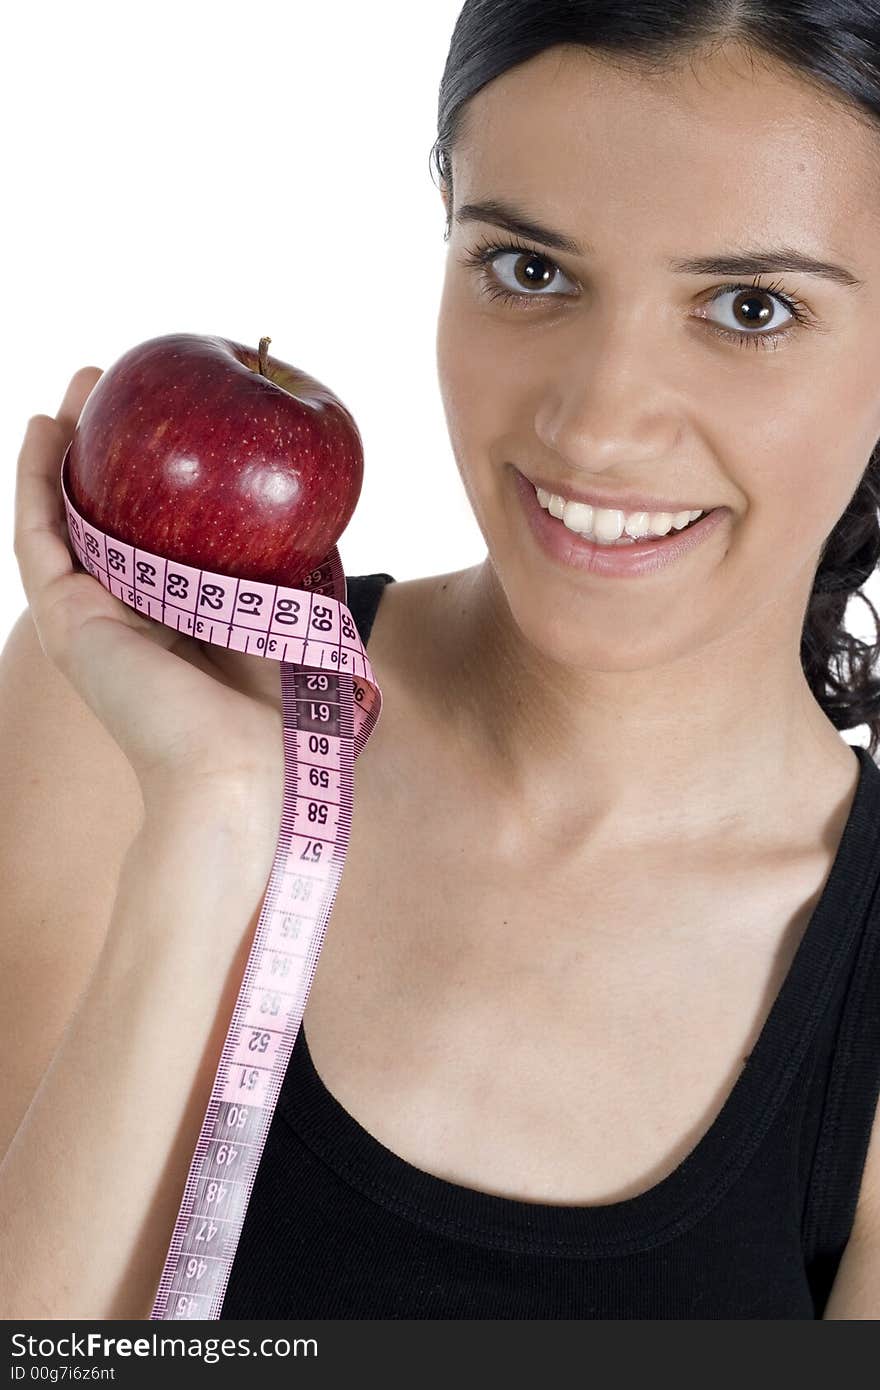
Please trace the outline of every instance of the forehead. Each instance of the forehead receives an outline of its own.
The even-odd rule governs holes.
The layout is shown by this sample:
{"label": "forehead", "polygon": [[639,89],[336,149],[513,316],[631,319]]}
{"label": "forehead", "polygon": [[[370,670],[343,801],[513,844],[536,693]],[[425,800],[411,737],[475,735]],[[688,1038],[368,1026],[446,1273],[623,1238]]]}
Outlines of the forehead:
{"label": "forehead", "polygon": [[815,254],[838,253],[857,271],[880,263],[876,232],[880,200],[880,130],[813,83],[772,62],[731,45],[711,56],[650,73],[631,64],[614,63],[583,46],[559,45],[499,76],[472,97],[453,157],[455,205],[488,197],[512,198],[544,222],[587,242],[620,242],[656,245],[670,256],[766,234],[771,241],[783,239]]}

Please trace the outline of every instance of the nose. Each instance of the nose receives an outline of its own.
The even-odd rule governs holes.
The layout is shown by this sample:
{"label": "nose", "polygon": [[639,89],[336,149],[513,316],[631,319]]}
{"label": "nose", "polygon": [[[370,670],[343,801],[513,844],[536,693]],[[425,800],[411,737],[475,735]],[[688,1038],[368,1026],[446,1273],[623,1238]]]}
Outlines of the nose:
{"label": "nose", "polygon": [[572,472],[579,471],[587,477],[609,472],[624,485],[649,487],[658,491],[668,491],[663,474],[669,475],[673,460],[680,455],[684,429],[680,392],[666,376],[654,343],[637,343],[635,327],[628,331],[622,323],[607,329],[595,322],[589,340],[559,363],[543,362],[546,375],[540,388],[534,422],[536,434],[547,449],[561,458]]}

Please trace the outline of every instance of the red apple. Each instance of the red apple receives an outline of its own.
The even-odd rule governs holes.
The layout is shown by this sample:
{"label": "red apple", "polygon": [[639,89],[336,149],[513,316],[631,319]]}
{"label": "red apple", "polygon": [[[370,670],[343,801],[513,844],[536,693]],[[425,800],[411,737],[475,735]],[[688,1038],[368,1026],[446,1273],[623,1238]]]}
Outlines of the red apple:
{"label": "red apple", "polygon": [[85,403],[67,451],[65,481],[72,504],[87,521],[114,537],[177,562],[232,576],[294,587],[327,558],[354,513],[363,479],[363,443],[352,415],[330,390],[306,372],[266,354],[269,338],[262,338],[258,350],[224,338],[176,332],[148,340],[126,351],[99,379]]}

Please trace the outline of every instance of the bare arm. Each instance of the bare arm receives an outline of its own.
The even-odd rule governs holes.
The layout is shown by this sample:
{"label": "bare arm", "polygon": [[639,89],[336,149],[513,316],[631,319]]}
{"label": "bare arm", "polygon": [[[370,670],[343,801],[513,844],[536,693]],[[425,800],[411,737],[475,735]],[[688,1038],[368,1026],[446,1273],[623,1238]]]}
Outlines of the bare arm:
{"label": "bare arm", "polygon": [[193,783],[148,803],[144,823],[125,858],[106,942],[62,1040],[0,1167],[0,1317],[48,1319],[149,1318],[270,874],[275,843],[270,817],[253,818],[253,808],[276,800],[259,785],[241,790]]}

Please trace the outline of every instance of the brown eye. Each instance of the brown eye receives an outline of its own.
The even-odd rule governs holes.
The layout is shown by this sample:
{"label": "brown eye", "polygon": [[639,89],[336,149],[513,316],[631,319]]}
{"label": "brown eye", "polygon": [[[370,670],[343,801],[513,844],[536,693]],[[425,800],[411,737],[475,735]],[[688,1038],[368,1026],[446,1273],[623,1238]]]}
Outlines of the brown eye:
{"label": "brown eye", "polygon": [[[476,272],[480,294],[487,299],[521,309],[530,309],[543,300],[572,298],[571,292],[558,289],[560,280],[577,292],[578,288],[551,259],[535,248],[514,241],[505,243],[489,242],[463,253],[460,263]],[[778,347],[797,327],[810,327],[815,320],[811,310],[794,294],[786,294],[775,282],[772,286],[733,284],[721,286],[711,295],[710,304],[732,297],[726,324],[703,312],[696,316],[705,319],[714,334],[739,346]],[[789,317],[778,322],[780,309]]]}
{"label": "brown eye", "polygon": [[503,246],[491,245],[465,255],[464,264],[478,268],[483,292],[489,298],[517,302],[524,305],[530,300],[561,297],[569,291],[561,292],[554,288],[561,279],[576,290],[574,285],[549,258],[531,248],[508,245]]}
{"label": "brown eye", "polygon": [[545,289],[552,284],[555,271],[549,268],[549,263],[543,257],[529,253],[515,256],[512,273],[517,282],[528,291]]}
{"label": "brown eye", "polygon": [[731,308],[735,318],[741,315],[745,326],[764,327],[773,319],[773,308],[769,301],[770,297],[760,292],[739,292]]}
{"label": "brown eye", "polygon": [[[747,286],[725,286],[717,291],[710,302],[728,301],[721,322],[712,319],[723,331],[743,333],[747,336],[759,336],[786,330],[797,318],[793,303],[784,296],[763,287]],[[783,314],[780,321],[780,310]]]}

